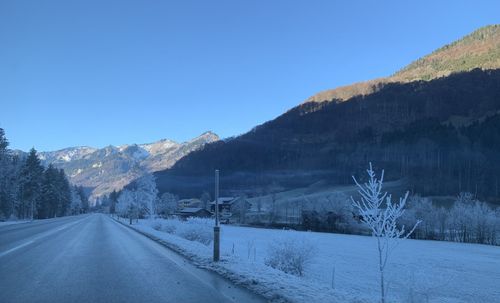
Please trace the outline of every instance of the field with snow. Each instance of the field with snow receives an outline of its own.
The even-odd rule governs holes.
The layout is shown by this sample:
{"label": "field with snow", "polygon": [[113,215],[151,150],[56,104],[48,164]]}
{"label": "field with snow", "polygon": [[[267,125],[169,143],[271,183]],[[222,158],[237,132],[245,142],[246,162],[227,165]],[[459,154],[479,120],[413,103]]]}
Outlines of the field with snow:
{"label": "field with snow", "polygon": [[[264,229],[223,225],[221,229],[221,255],[222,261],[217,264],[212,263],[212,245],[206,245],[196,241],[190,241],[180,236],[181,230],[183,235],[191,233],[211,234],[212,222],[209,220],[197,222],[198,226],[192,230],[186,230],[186,223],[174,222],[167,220],[141,220],[132,227],[162,240],[165,244],[190,258],[198,265],[219,272],[232,280],[258,292],[270,299],[278,301],[282,299],[293,302],[377,302],[379,292],[376,243],[372,237],[335,234]],[[500,247],[482,245],[418,240],[406,240],[401,242],[392,255],[386,276],[389,281],[389,302],[500,302]],[[300,277],[285,273],[265,265],[270,246],[285,239],[291,239],[299,246],[312,246],[313,256],[306,267],[304,276]],[[179,236],[171,230],[178,228]]]}

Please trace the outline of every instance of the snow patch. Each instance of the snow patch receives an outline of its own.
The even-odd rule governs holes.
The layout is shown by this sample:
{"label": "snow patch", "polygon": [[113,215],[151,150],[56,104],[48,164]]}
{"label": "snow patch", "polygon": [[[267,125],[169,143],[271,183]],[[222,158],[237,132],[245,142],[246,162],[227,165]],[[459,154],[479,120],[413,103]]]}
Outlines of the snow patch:
{"label": "snow patch", "polygon": [[74,172],[71,176],[72,177],[74,177],[78,175],[84,171],[80,168],[75,171]]}
{"label": "snow patch", "polygon": [[19,224],[31,222],[28,220],[13,220],[11,221],[1,221],[0,223],[0,227],[5,226],[16,224]]}
{"label": "snow patch", "polygon": [[72,161],[71,160],[71,156],[69,154],[65,154],[65,155],[60,156],[58,159],[62,160],[66,162]]}
{"label": "snow patch", "polygon": [[139,160],[141,160],[147,158],[149,156],[149,152],[141,148],[138,148],[132,155],[133,158]]}

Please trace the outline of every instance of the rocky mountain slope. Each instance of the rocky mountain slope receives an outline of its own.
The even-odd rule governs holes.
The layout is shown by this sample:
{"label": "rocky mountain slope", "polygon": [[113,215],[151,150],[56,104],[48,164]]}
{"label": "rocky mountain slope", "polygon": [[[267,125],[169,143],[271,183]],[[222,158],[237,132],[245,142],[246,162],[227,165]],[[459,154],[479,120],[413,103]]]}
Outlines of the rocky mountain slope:
{"label": "rocky mountain slope", "polygon": [[121,188],[146,172],[153,172],[169,168],[180,159],[191,152],[200,149],[206,144],[219,140],[217,134],[207,132],[187,142],[179,143],[166,139],[147,144],[135,144],[119,146],[109,146],[100,149],[89,147],[75,147],[49,152],[40,152],[39,155],[45,165],[52,164],[57,167],[64,169],[72,183],[83,186],[90,189],[92,200],[99,196]]}

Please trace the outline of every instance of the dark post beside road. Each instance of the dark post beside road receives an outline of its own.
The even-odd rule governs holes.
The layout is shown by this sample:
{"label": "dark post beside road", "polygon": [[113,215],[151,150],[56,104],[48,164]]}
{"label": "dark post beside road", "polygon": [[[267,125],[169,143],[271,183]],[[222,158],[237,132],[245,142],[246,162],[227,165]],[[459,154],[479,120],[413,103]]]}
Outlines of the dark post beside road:
{"label": "dark post beside road", "polygon": [[219,170],[215,170],[215,216],[214,237],[214,245],[213,260],[214,262],[218,262],[220,258],[220,236],[219,215],[218,203],[219,191]]}

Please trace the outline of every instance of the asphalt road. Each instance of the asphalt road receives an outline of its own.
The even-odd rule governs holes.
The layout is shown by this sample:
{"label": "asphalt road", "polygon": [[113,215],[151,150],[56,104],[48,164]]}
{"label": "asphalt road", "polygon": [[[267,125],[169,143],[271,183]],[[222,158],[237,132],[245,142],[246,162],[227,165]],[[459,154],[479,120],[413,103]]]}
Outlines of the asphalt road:
{"label": "asphalt road", "polygon": [[263,302],[262,298],[232,284],[214,273],[196,268],[184,259],[168,249],[101,214],[44,220],[0,227],[0,303],[41,302],[107,302],[255,302]]}

